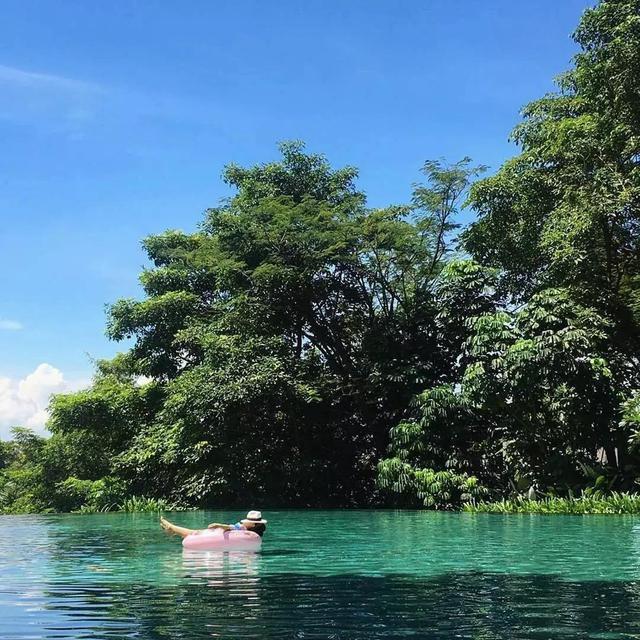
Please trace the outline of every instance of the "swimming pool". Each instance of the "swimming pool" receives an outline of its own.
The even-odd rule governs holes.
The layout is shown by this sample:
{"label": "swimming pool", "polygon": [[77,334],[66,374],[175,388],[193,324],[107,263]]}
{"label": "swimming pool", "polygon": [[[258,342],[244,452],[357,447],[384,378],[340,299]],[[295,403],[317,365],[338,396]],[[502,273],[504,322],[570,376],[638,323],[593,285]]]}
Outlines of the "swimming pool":
{"label": "swimming pool", "polygon": [[[640,638],[640,518],[616,516],[500,516],[409,511],[264,511],[270,522],[261,553],[184,553],[178,538],[168,538],[159,529],[156,515],[122,514],[0,517],[0,638],[137,638],[141,640],[257,637],[264,638],[472,638],[476,639],[551,638]],[[236,518],[242,513],[216,511],[171,514],[171,520],[193,527]]]}

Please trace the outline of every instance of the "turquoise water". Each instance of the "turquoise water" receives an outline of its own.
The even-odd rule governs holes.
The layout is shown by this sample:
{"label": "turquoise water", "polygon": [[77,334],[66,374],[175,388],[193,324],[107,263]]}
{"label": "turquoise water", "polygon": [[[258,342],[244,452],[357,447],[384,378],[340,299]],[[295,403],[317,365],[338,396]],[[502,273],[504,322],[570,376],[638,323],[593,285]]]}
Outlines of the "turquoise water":
{"label": "turquoise water", "polygon": [[[631,517],[500,516],[402,511],[287,511],[267,513],[270,522],[261,553],[185,553],[178,540],[161,533],[155,515],[126,514],[0,517],[0,639],[76,638],[196,639],[203,638],[470,638],[480,640],[528,638],[640,638],[640,519]],[[199,512],[171,515],[175,522],[196,528],[214,520],[238,519],[239,513]]]}

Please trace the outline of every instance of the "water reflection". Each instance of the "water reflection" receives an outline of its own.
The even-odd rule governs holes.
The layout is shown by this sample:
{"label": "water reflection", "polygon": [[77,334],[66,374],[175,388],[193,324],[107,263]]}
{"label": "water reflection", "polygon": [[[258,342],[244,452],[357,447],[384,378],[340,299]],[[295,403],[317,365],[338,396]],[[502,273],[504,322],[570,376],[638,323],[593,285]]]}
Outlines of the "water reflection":
{"label": "water reflection", "polygon": [[[193,581],[191,558],[186,569],[190,574],[184,582],[172,587],[122,584],[108,588],[96,584],[73,588],[70,584],[46,593],[45,617],[34,617],[31,638],[122,638],[135,636],[138,640],[230,638],[336,638],[342,640],[405,638],[448,640],[455,638],[477,638],[497,640],[556,638],[579,640],[590,638],[628,639],[640,637],[640,606],[637,583],[593,582],[570,583],[547,576],[509,576],[497,574],[449,574],[422,580],[404,576],[369,577],[354,575],[313,576],[294,574],[241,577],[220,557],[209,567],[196,560],[195,574],[200,577]],[[0,634],[2,638],[26,637],[21,635]],[[6,629],[7,619],[0,623],[0,630]]]}
{"label": "water reflection", "polygon": [[[236,610],[240,610],[244,619],[244,628],[261,619],[261,596],[260,571],[261,553],[242,551],[201,551],[184,549],[182,554],[183,572],[185,580],[219,592],[223,600],[233,603],[229,609],[228,614]],[[217,626],[212,618],[208,626]],[[224,632],[224,624],[220,630]]]}
{"label": "water reflection", "polygon": [[251,583],[257,581],[259,570],[261,554],[256,552],[240,551],[223,551],[217,550],[203,551],[183,549],[182,557],[184,576],[188,578],[205,579],[210,586],[226,586],[240,580]]}

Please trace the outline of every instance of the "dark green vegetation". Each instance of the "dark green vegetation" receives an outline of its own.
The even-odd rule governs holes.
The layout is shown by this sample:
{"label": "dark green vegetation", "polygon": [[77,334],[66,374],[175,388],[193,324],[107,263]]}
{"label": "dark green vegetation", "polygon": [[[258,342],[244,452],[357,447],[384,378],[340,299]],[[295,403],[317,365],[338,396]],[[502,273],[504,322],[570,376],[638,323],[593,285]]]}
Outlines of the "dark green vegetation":
{"label": "dark green vegetation", "polygon": [[[322,156],[307,154],[300,143],[282,144],[280,161],[247,169],[231,165],[223,175],[236,194],[220,207],[208,210],[198,233],[167,232],[143,242],[152,266],[141,274],[145,300],[121,300],[110,308],[107,332],[113,340],[134,339],[133,347],[110,362],[100,362],[91,389],[52,399],[49,440],[43,441],[21,430],[13,444],[3,444],[0,507],[9,512],[50,509],[100,508],[134,495],[197,506],[218,504],[321,505],[401,504],[444,508],[535,491],[560,496],[592,487],[600,491],[634,491],[640,471],[640,361],[640,0],[606,0],[585,14],[574,36],[581,48],[573,68],[559,80],[559,91],[529,105],[513,136],[521,152],[490,177],[471,184],[483,170],[466,159],[452,165],[428,161],[409,205],[372,210],[357,187],[354,168],[333,169]],[[465,201],[478,216],[460,234],[455,216]]]}

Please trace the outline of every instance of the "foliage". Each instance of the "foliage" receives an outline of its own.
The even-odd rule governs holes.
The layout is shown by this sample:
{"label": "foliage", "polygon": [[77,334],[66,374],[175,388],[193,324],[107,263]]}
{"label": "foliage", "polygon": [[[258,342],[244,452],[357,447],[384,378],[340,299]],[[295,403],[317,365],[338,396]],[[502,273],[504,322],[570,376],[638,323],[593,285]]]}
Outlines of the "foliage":
{"label": "foliage", "polygon": [[306,153],[301,143],[284,143],[279,161],[246,169],[229,165],[223,177],[237,192],[219,207],[208,210],[199,231],[192,234],[171,231],[144,240],[152,266],[141,275],[145,299],[117,301],[110,309],[106,332],[114,340],[131,339],[133,348],[110,362],[100,362],[92,388],[52,399],[49,440],[43,446],[40,465],[49,488],[43,502],[55,510],[107,508],[91,496],[95,481],[117,477],[128,493],[188,505],[230,504],[261,501],[273,504],[366,504],[376,499],[375,466],[387,443],[389,431],[422,385],[446,375],[454,365],[456,337],[445,335],[445,324],[464,336],[463,320],[454,297],[438,302],[435,285],[451,258],[457,215],[472,179],[483,170],[465,159],[453,165],[431,160],[422,167],[426,183],[414,185],[411,203],[371,210],[355,185],[355,169],[333,169],[323,156]]}
{"label": "foliage", "polygon": [[637,451],[640,447],[640,392],[636,389],[622,405],[622,415],[621,428],[630,430],[629,441],[632,450]]}
{"label": "foliage", "polygon": [[126,489],[123,482],[117,478],[105,477],[98,480],[81,480],[74,477],[70,477],[57,485],[57,491],[60,497],[58,503],[60,509],[65,511],[88,510],[93,510],[97,512],[112,510],[124,497]]}
{"label": "foliage", "polygon": [[620,373],[625,375],[627,389],[638,388],[639,311],[640,289],[640,88],[637,79],[640,66],[640,6],[637,0],[608,0],[587,11],[573,37],[582,49],[575,58],[575,66],[558,80],[559,90],[525,107],[524,119],[512,135],[523,151],[503,166],[495,175],[474,185],[470,200],[479,217],[464,234],[464,245],[481,263],[499,268],[503,293],[523,302],[533,293],[550,287],[566,289],[574,300],[593,307],[611,322],[610,342],[621,352]]}
{"label": "foliage", "polygon": [[412,505],[415,501],[414,496],[418,498],[420,506],[431,508],[444,509],[457,508],[466,503],[473,502],[487,494],[486,488],[481,486],[476,477],[445,470],[436,472],[432,469],[417,469],[398,458],[392,458],[380,462],[378,469],[378,483],[382,489],[393,492],[407,499],[407,504]]}
{"label": "foliage", "polygon": [[523,153],[505,164],[496,175],[476,184],[470,198],[480,217],[465,234],[466,247],[483,263],[499,267],[504,271],[505,286],[511,294],[520,297],[549,286],[570,288],[574,295],[616,315],[622,329],[631,321],[629,314],[638,283],[639,259],[640,145],[640,90],[637,80],[640,64],[640,8],[637,0],[609,0],[587,11],[573,37],[582,50],[575,58],[575,67],[559,78],[559,90],[525,107],[523,121],[512,134]]}
{"label": "foliage", "polygon": [[529,105],[513,136],[522,151],[494,175],[474,184],[468,201],[479,216],[462,235],[463,245],[483,268],[494,268],[495,282],[487,287],[497,295],[496,309],[477,314],[465,305],[467,335],[458,354],[456,374],[418,393],[413,409],[391,432],[390,460],[398,458],[415,469],[433,468],[474,475],[497,496],[510,495],[529,487],[564,494],[590,485],[590,467],[611,486],[633,488],[638,472],[636,389],[640,388],[638,306],[640,170],[640,91],[637,79],[640,66],[640,4],[635,0],[604,1],[585,13],[574,37],[583,50],[575,58],[575,67],[559,79],[559,91]]}
{"label": "foliage", "polygon": [[40,455],[45,444],[45,440],[25,428],[13,428],[13,441],[3,444],[3,468],[0,474],[0,513],[20,514],[24,513],[41,512],[52,510],[47,493],[42,466],[39,460]]}
{"label": "foliage", "polygon": [[[607,349],[608,324],[594,310],[573,303],[565,291],[547,290],[533,296],[528,304],[517,310],[503,310],[469,319],[468,326],[472,329],[460,358],[465,364],[453,382],[428,389],[418,396],[413,411],[413,419],[401,423],[391,430],[391,449],[394,456],[417,469],[434,468],[475,475],[483,485],[505,492],[532,486],[560,492],[585,486],[589,479],[585,469],[595,463],[597,450],[608,452],[608,460],[622,460],[630,430],[615,419],[623,387],[610,368]],[[637,462],[629,451],[616,471],[618,484],[633,484]],[[611,470],[601,465],[601,475]]]}
{"label": "foliage", "polygon": [[521,498],[508,499],[495,502],[481,502],[464,505],[463,510],[468,512],[477,513],[504,514],[542,514],[575,515],[598,514],[640,514],[640,494],[624,492],[613,492],[605,495],[600,494],[584,495],[577,497],[553,497],[536,500]]}
{"label": "foliage", "polygon": [[145,512],[180,511],[186,510],[183,506],[160,499],[156,499],[143,496],[132,496],[126,499],[119,505],[117,510],[130,513]]}
{"label": "foliage", "polygon": [[98,504],[89,502],[81,505],[80,508],[73,512],[86,515],[92,514],[113,512],[136,513],[153,513],[175,511],[185,511],[187,508],[181,505],[168,502],[164,500],[135,495],[124,499],[121,503]]}
{"label": "foliage", "polygon": [[449,254],[453,220],[472,177],[480,171],[466,159],[450,167],[435,161],[424,165],[427,184],[416,185],[411,205],[370,210],[354,185],[355,169],[332,169],[323,157],[305,153],[301,143],[281,145],[282,161],[250,168],[228,167],[224,178],[238,193],[221,207],[209,210],[199,233],[189,235],[171,232],[144,242],[155,268],[145,271],[141,279],[148,297],[142,301],[121,301],[111,308],[108,330],[113,339],[135,338],[128,360],[134,374],[154,377],[165,395],[153,419],[140,425],[129,446],[117,458],[118,469],[137,491],[192,504],[232,503],[259,500],[290,504],[337,504],[369,502],[373,489],[375,462],[392,426],[420,384],[451,367],[448,345],[439,344],[434,330],[437,312],[432,288]]}

